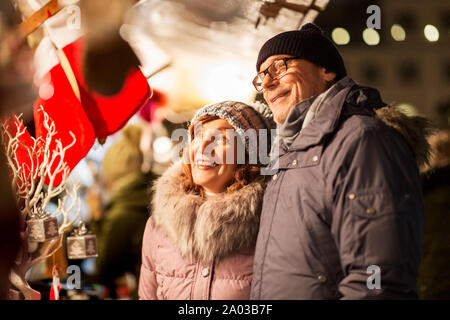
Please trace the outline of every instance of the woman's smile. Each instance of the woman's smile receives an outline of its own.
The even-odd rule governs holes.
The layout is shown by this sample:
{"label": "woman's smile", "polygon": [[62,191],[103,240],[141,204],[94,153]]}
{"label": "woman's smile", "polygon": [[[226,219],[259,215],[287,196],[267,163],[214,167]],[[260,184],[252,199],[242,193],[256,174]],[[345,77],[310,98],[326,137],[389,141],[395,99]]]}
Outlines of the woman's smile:
{"label": "woman's smile", "polygon": [[236,152],[236,143],[230,143],[230,139],[226,139],[226,130],[233,130],[233,128],[226,120],[218,119],[201,124],[201,128],[198,129],[202,135],[194,135],[190,149],[190,155],[192,175],[194,183],[204,188],[204,190],[213,193],[219,193],[224,191],[233,178],[236,168],[235,160],[230,163],[224,163],[228,153],[233,155],[234,160]]}

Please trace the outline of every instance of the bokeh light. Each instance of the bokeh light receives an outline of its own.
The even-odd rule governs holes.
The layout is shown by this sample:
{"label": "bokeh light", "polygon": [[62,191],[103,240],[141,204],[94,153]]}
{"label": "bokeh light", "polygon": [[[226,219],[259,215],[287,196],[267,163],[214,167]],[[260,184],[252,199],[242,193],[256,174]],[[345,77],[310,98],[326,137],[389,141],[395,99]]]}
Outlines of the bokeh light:
{"label": "bokeh light", "polygon": [[333,30],[331,35],[334,42],[339,45],[345,45],[349,43],[350,41],[350,36],[347,30],[343,28],[338,27]]}
{"label": "bokeh light", "polygon": [[431,42],[435,42],[438,41],[439,37],[439,32],[437,28],[434,26],[429,24],[425,26],[424,30],[424,34],[427,40]]}
{"label": "bokeh light", "polygon": [[375,29],[371,28],[366,28],[363,32],[363,39],[366,44],[371,46],[378,45],[380,41],[380,37],[378,33]]}
{"label": "bokeh light", "polygon": [[404,41],[406,38],[406,34],[405,30],[402,26],[398,24],[394,24],[391,28],[391,34],[392,38],[396,41]]}
{"label": "bokeh light", "polygon": [[413,105],[409,103],[401,103],[395,106],[395,108],[396,108],[402,112],[409,116],[416,116],[418,115],[418,111],[416,107]]}
{"label": "bokeh light", "polygon": [[172,146],[172,142],[170,138],[166,136],[163,136],[156,139],[153,144],[154,152],[160,154],[166,153],[170,151]]}

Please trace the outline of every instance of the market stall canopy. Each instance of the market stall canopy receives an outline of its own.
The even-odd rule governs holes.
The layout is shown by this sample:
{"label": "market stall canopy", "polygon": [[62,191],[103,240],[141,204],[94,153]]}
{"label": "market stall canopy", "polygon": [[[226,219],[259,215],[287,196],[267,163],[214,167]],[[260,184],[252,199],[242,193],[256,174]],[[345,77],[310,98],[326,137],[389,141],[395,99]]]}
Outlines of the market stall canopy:
{"label": "market stall canopy", "polygon": [[120,32],[130,43],[137,53],[143,65],[144,72],[149,78],[153,86],[169,94],[169,107],[177,111],[200,108],[205,103],[228,99],[248,101],[254,97],[255,93],[250,81],[254,75],[256,57],[259,49],[266,40],[277,33],[300,28],[304,24],[313,21],[327,6],[328,0],[281,0],[267,1],[245,0],[147,0],[141,1],[131,9]]}

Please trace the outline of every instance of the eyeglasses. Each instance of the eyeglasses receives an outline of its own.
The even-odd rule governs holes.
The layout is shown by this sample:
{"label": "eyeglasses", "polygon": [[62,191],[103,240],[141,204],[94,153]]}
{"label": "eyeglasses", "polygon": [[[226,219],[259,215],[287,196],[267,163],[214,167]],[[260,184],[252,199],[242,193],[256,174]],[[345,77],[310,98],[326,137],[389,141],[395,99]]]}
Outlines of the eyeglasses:
{"label": "eyeglasses", "polygon": [[259,92],[263,91],[263,89],[262,84],[266,75],[269,74],[269,75],[273,80],[281,78],[286,73],[287,69],[286,61],[292,60],[295,59],[301,59],[298,57],[286,57],[288,58],[284,58],[276,60],[266,69],[265,70],[258,73],[253,80],[253,84],[256,90]]}

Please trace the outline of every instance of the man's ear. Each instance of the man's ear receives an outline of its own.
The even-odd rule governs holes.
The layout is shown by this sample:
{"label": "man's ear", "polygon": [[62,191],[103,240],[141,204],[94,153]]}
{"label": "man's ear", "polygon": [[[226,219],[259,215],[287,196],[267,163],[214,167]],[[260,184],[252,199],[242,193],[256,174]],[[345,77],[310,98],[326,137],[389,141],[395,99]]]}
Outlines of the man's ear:
{"label": "man's ear", "polygon": [[333,72],[326,69],[327,68],[322,67],[321,69],[320,67],[320,74],[323,80],[327,82],[332,82],[336,77],[336,73]]}

